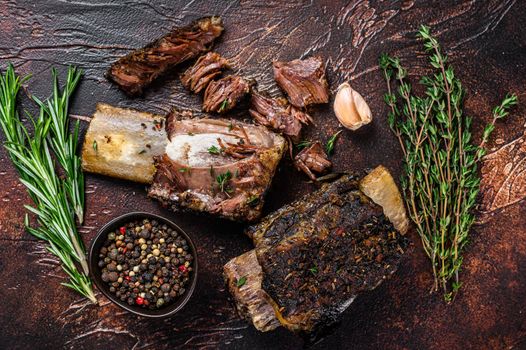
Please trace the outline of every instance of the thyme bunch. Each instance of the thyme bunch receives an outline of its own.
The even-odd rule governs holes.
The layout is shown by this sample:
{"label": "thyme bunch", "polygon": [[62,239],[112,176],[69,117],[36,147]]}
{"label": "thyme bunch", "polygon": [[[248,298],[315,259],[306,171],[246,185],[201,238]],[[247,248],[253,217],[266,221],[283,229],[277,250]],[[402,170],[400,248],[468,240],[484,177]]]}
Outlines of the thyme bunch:
{"label": "thyme bunch", "polygon": [[398,139],[404,156],[401,184],[410,215],[415,224],[424,249],[431,261],[434,278],[433,291],[443,290],[445,301],[450,302],[461,286],[459,273],[463,260],[462,254],[469,240],[468,235],[474,220],[474,209],[480,185],[478,165],[485,152],[485,146],[495,127],[496,121],[507,116],[509,108],[517,103],[517,97],[509,94],[494,111],[492,120],[485,128],[480,145],[475,144],[471,134],[472,118],[463,114],[464,90],[452,67],[447,64],[447,57],[442,52],[438,41],[431,35],[428,27],[422,26],[417,35],[422,39],[433,70],[432,75],[422,77],[420,81],[425,90],[423,97],[415,95],[407,77],[407,70],[400,64],[400,59],[383,54],[378,62],[387,83],[387,94],[383,97],[390,110],[387,122]]}
{"label": "thyme bunch", "polygon": [[[37,117],[28,116],[34,130],[32,136],[22,122],[16,110],[16,98],[23,80],[16,76],[13,66],[9,65],[5,73],[0,75],[0,125],[6,137],[4,145],[13,164],[19,173],[20,181],[26,188],[35,206],[25,206],[27,210],[37,215],[39,227],[31,227],[26,213],[25,226],[29,233],[49,243],[48,250],[60,259],[62,267],[69,277],[69,281],[61,284],[71,288],[96,303],[96,299],[88,275],[88,268],[84,247],[76,227],[75,218],[76,204],[81,205],[83,210],[83,196],[72,197],[73,190],[83,194],[83,179],[80,167],[75,167],[81,161],[75,153],[79,126],[76,124],[73,136],[67,134],[67,102],[82,73],[73,68],[69,69],[66,87],[61,96],[58,86],[57,75],[53,72],[54,90],[51,99],[45,103],[39,101],[40,111]],[[60,178],[56,170],[52,152],[55,153],[65,175],[64,179]],[[76,264],[80,265],[82,270],[78,270]],[[70,186],[80,186],[74,190]]]}

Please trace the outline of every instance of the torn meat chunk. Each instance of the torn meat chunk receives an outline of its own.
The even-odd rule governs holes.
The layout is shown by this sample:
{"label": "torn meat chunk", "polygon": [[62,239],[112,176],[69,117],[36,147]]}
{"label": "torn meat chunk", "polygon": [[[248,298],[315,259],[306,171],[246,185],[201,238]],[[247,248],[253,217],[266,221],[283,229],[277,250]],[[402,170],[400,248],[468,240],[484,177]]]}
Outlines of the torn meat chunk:
{"label": "torn meat chunk", "polygon": [[199,93],[201,90],[205,89],[214,78],[221,74],[222,70],[229,67],[228,61],[216,52],[210,52],[205,55],[201,56],[194,65],[184,72],[181,78],[182,84],[188,89],[195,93]]}
{"label": "torn meat chunk", "polygon": [[143,48],[134,51],[112,64],[107,74],[108,78],[115,83],[125,92],[130,95],[140,95],[144,88],[150,84],[159,76],[171,68],[187,60],[194,58],[210,49],[215,39],[220,36],[224,28],[220,17],[204,17],[187,26],[176,29]]}
{"label": "torn meat chunk", "polygon": [[329,93],[328,84],[325,75],[325,68],[321,57],[317,56],[302,60],[298,59],[288,62],[273,62],[274,73],[274,77],[278,85],[287,93],[290,103],[297,107],[305,107],[311,104],[327,103],[329,100]]}
{"label": "torn meat chunk", "polygon": [[312,121],[311,117],[306,113],[292,106],[283,98],[273,98],[264,93],[263,94],[253,90],[251,100],[251,107],[249,111],[250,115],[260,124],[291,137],[292,139],[297,140],[300,134],[302,126],[301,123],[306,124]]}
{"label": "torn meat chunk", "polygon": [[295,156],[294,163],[298,170],[302,171],[310,177],[314,182],[316,179],[316,175],[315,177],[314,172],[320,174],[324,172],[332,166],[331,160],[330,162],[320,142],[317,141],[310,146],[304,149],[299,153]]}
{"label": "torn meat chunk", "polygon": [[203,105],[203,111],[208,112],[224,113],[235,107],[245,95],[249,93],[252,85],[252,83],[239,76],[231,75],[215,81],[210,82],[205,91]]}
{"label": "torn meat chunk", "polygon": [[201,118],[192,118],[189,112],[184,113],[174,112],[167,117],[166,130],[169,140],[164,154],[155,160],[156,171],[149,195],[174,210],[191,210],[203,212],[238,221],[254,221],[261,215],[264,196],[271,182],[278,164],[283,154],[286,143],[283,137],[270,131],[264,127],[226,120]]}

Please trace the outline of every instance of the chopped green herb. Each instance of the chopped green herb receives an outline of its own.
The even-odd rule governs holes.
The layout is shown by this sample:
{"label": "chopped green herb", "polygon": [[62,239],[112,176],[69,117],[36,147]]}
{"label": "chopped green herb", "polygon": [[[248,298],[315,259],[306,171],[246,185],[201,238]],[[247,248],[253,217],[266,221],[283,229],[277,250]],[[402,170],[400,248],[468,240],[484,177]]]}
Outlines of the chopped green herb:
{"label": "chopped green herb", "polygon": [[248,199],[246,203],[249,205],[257,205],[259,202],[259,196],[255,195],[251,195]]}
{"label": "chopped green herb", "polygon": [[328,155],[331,155],[333,153],[335,141],[336,141],[339,135],[342,131],[341,129],[340,131],[336,132],[328,141],[326,145],[326,151]]}
{"label": "chopped green herb", "polygon": [[196,135],[192,132],[188,132],[187,135],[189,136],[193,136]]}
{"label": "chopped green herb", "polygon": [[231,131],[232,131],[234,127],[231,121],[228,125],[228,130]]}
{"label": "chopped green herb", "polygon": [[216,179],[217,182],[222,193],[223,192],[227,192],[224,190],[228,190],[227,186],[229,184],[228,183],[232,177],[232,173],[229,171],[226,172],[217,176]]}
{"label": "chopped green herb", "polygon": [[227,107],[228,109],[228,105],[229,103],[227,97],[221,104],[218,110],[218,113],[220,113],[226,110]]}
{"label": "chopped green herb", "polygon": [[185,167],[180,169],[179,168],[179,172],[186,173],[184,172],[189,172],[190,170],[191,169]]}
{"label": "chopped green herb", "polygon": [[92,148],[93,146],[94,151],[97,152],[98,150],[98,145],[96,140],[94,140],[93,143]]}
{"label": "chopped green herb", "polygon": [[239,278],[236,284],[237,287],[241,287],[241,286],[245,285],[247,278],[248,277],[244,276],[240,278]]}
{"label": "chopped green herb", "polygon": [[301,150],[305,148],[310,146],[312,143],[313,142],[306,140],[304,140],[302,141],[297,144],[296,143],[296,148],[299,150]]}
{"label": "chopped green herb", "polygon": [[212,146],[207,149],[210,154],[219,155],[221,153],[221,149],[214,145]]}
{"label": "chopped green herb", "polygon": [[318,272],[318,268],[315,266],[309,269],[309,271],[314,275],[316,275]]}
{"label": "chopped green herb", "polygon": [[142,154],[146,153],[146,150],[142,149],[144,150],[142,150],[139,152],[138,153],[138,154]]}

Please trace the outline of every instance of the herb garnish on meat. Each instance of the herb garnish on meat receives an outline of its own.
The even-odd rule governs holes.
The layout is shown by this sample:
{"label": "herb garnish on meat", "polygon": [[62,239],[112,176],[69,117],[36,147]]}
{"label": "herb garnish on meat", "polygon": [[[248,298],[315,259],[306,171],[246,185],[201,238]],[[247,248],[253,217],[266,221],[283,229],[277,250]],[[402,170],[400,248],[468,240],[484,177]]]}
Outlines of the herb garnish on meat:
{"label": "herb garnish on meat", "polygon": [[236,284],[237,287],[241,287],[241,286],[245,285],[247,278],[246,276],[241,276],[243,277],[240,277]]}
{"label": "herb garnish on meat", "polygon": [[304,141],[301,141],[295,145],[298,150],[301,150],[311,145],[312,143],[313,142],[306,140],[302,140]]}
{"label": "herb garnish on meat", "polygon": [[232,177],[232,173],[229,171],[226,172],[221,174],[216,177],[216,181],[219,187],[221,192],[228,192],[232,190],[228,188],[228,183],[231,179]]}
{"label": "herb garnish on meat", "polygon": [[210,154],[218,155],[222,152],[221,151],[217,146],[214,145],[212,146],[207,149]]}

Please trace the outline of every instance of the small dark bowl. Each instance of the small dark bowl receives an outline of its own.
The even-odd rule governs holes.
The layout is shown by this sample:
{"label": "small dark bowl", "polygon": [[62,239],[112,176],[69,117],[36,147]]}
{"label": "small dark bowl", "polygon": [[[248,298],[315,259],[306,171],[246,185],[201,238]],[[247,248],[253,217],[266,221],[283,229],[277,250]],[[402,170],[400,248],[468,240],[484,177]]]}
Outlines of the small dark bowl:
{"label": "small dark bowl", "polygon": [[[92,242],[89,253],[89,266],[92,277],[98,289],[110,300],[124,309],[132,313],[143,316],[153,318],[163,318],[174,314],[184,307],[192,295],[196,285],[198,270],[197,251],[190,236],[174,223],[167,219],[157,215],[143,212],[132,212],[115,218],[102,227]],[[161,224],[165,224],[177,232],[186,239],[192,254],[194,258],[189,282],[184,294],[178,297],[176,301],[168,305],[157,310],[148,310],[135,305],[131,306],[125,302],[122,301],[109,291],[109,287],[101,278],[102,272],[98,265],[99,253],[109,233],[130,222],[145,219],[156,220]]]}

